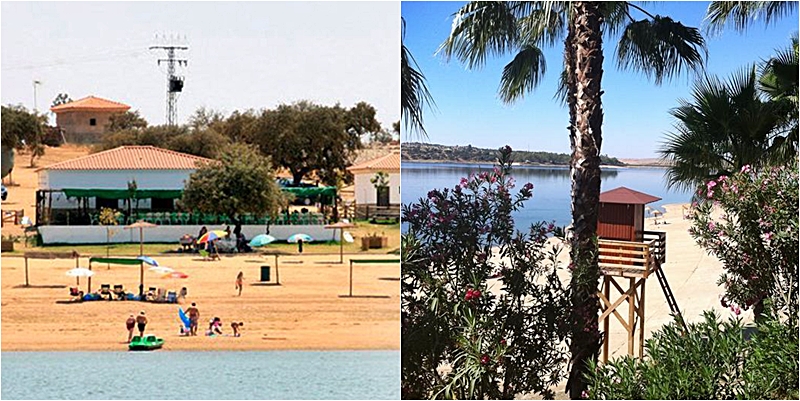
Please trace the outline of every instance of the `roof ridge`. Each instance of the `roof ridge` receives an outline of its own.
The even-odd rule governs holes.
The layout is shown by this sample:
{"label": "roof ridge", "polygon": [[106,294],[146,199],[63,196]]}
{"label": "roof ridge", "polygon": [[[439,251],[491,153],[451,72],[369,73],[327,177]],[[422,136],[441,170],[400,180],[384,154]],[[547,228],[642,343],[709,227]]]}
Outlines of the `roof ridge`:
{"label": "roof ridge", "polygon": [[70,165],[91,159],[96,159],[104,157],[111,153],[117,153],[128,149],[133,150],[138,149],[143,150],[147,150],[173,156],[205,162],[205,161],[209,161],[213,162],[215,160],[186,153],[180,152],[151,145],[123,145],[114,148],[78,157],[73,159],[65,160],[42,167],[35,170],[36,172],[44,170],[49,170],[56,169],[65,165]]}

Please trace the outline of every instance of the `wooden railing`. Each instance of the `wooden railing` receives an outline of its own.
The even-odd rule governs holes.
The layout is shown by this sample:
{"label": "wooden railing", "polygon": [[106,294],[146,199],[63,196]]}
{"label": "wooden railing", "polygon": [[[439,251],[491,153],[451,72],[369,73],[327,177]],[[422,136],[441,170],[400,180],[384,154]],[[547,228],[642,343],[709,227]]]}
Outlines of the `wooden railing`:
{"label": "wooden railing", "polygon": [[655,242],[651,249],[651,251],[655,260],[662,264],[666,263],[666,232],[654,231],[643,231],[644,242]]}
{"label": "wooden railing", "polygon": [[607,240],[598,240],[599,252],[599,265],[600,269],[604,274],[614,276],[647,278],[654,268],[653,257],[651,249],[654,245],[655,241],[645,242],[638,242]]}

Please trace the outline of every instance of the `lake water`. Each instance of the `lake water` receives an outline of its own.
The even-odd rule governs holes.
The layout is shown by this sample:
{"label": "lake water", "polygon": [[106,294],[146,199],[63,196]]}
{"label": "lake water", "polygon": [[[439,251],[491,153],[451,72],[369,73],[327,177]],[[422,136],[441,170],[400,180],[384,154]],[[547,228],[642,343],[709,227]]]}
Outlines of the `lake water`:
{"label": "lake water", "polygon": [[296,351],[206,352],[156,351],[152,352],[2,352],[2,399],[400,399],[400,351]]}
{"label": "lake water", "polygon": [[[525,231],[534,221],[555,221],[558,226],[568,226],[571,222],[570,194],[571,184],[568,167],[517,166],[512,169],[512,175],[516,181],[518,190],[528,181],[534,185],[533,198],[525,203],[525,207],[513,216],[518,229]],[[409,162],[403,161],[401,173],[402,183],[402,203],[407,204],[416,202],[432,189],[452,188],[459,184],[461,178],[473,173],[492,170],[494,166],[490,164],[426,163]],[[603,168],[601,175],[601,192],[622,186],[662,198],[662,200],[648,205],[655,209],[664,204],[685,203],[690,201],[692,193],[686,191],[666,190],[665,168],[640,168]]]}

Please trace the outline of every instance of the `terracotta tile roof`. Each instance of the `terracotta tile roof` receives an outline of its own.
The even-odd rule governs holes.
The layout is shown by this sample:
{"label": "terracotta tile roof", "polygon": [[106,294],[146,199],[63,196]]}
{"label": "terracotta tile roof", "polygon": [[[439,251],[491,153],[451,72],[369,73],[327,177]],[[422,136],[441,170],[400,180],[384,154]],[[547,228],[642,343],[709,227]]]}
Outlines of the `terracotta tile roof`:
{"label": "terracotta tile roof", "polygon": [[117,102],[93,96],[90,96],[74,101],[49,108],[50,110],[56,113],[70,111],[99,111],[124,112],[130,109],[130,106]]}
{"label": "terracotta tile roof", "polygon": [[620,187],[607,191],[600,194],[600,202],[603,203],[632,204],[642,204],[642,205],[661,200],[661,198],[646,194],[624,187]]}
{"label": "terracotta tile roof", "polygon": [[190,170],[197,169],[197,162],[210,162],[214,160],[151,146],[122,146],[116,148],[61,162],[40,168],[36,171],[47,170]]}
{"label": "terracotta tile roof", "polygon": [[348,170],[354,173],[366,171],[400,171],[401,161],[400,152],[394,151],[393,152],[384,156],[374,159],[355,165],[348,167]]}

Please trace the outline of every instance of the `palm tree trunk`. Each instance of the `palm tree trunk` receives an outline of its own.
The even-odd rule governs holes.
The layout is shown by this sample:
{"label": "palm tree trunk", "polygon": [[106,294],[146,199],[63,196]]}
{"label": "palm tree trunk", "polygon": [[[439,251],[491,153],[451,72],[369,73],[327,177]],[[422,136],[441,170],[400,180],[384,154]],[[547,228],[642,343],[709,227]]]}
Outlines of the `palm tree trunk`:
{"label": "palm tree trunk", "polygon": [[568,103],[570,107],[570,130],[572,150],[571,168],[572,188],[572,223],[571,258],[573,266],[573,276],[570,284],[571,288],[572,308],[571,314],[572,340],[570,345],[571,367],[567,387],[570,398],[579,400],[586,387],[584,375],[588,369],[587,362],[597,358],[602,341],[598,328],[598,316],[599,304],[597,296],[599,272],[595,238],[596,234],[600,188],[600,150],[602,138],[601,131],[603,117],[601,99],[601,87],[603,55],[602,44],[602,18],[599,11],[599,4],[595,2],[574,2],[574,11],[569,26],[570,31],[566,48],[568,95]]}

